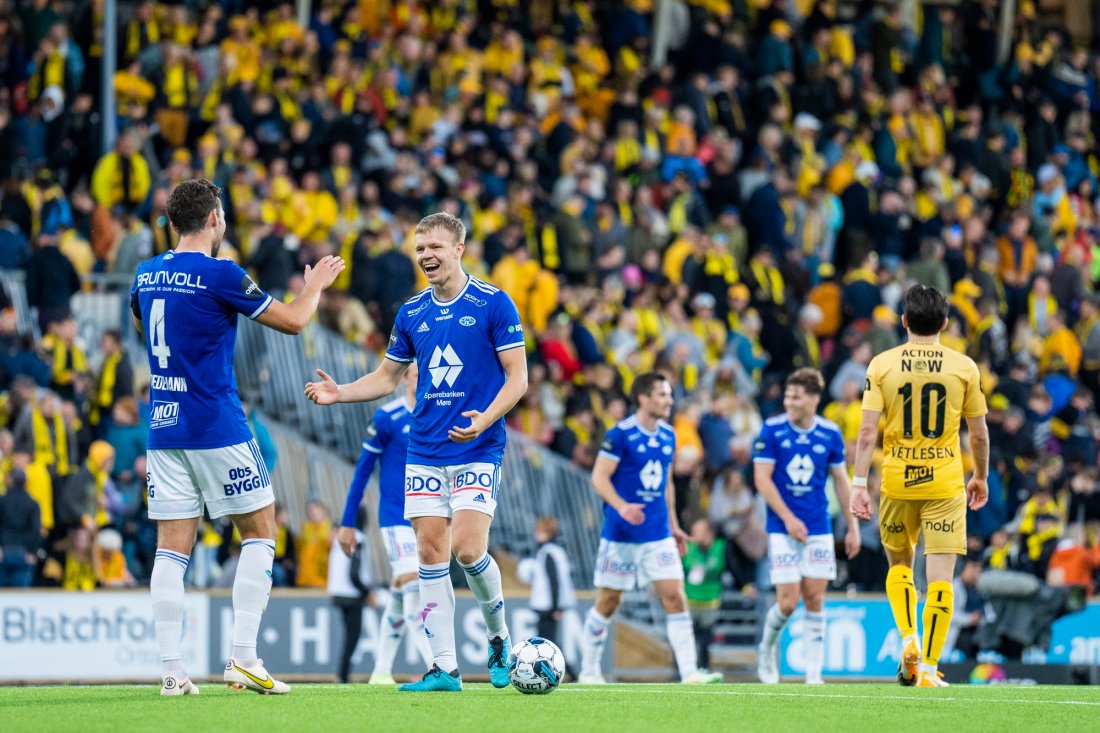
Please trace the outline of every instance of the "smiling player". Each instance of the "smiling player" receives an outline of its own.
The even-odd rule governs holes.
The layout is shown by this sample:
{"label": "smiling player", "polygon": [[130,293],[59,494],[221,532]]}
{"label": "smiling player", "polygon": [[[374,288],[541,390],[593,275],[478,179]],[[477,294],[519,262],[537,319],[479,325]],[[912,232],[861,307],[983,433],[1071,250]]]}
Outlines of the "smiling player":
{"label": "smiling player", "polygon": [[503,417],[524,395],[528,383],[524,336],[516,307],[506,293],[464,273],[461,264],[466,229],[460,220],[443,212],[425,217],[415,228],[416,260],[431,286],[407,301],[397,315],[385,360],[375,371],[349,384],[339,385],[319,369],[322,381],[306,384],[305,394],[317,404],[371,401],[391,394],[414,358],[420,367],[405,478],[405,517],[411,520],[418,547],[421,613],[435,662],[421,681],[400,686],[402,691],[460,691],[462,687],[457,662],[454,625],[454,595],[449,573],[450,554],[454,553],[482,610],[488,630],[488,665],[492,684],[499,688],[509,686],[507,660],[510,646],[499,567],[487,552],[489,529],[496,505],[506,436]]}

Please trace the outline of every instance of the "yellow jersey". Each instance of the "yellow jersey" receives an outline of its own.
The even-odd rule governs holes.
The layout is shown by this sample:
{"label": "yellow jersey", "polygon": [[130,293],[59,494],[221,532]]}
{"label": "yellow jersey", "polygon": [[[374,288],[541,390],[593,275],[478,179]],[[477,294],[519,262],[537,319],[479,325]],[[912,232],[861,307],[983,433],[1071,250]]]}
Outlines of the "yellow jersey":
{"label": "yellow jersey", "polygon": [[980,388],[980,373],[973,359],[936,343],[907,343],[877,355],[869,364],[862,406],[864,410],[884,413],[885,425],[883,435],[882,494],[898,499],[926,499],[949,498],[965,491],[959,433],[962,419],[986,415],[986,402]]}

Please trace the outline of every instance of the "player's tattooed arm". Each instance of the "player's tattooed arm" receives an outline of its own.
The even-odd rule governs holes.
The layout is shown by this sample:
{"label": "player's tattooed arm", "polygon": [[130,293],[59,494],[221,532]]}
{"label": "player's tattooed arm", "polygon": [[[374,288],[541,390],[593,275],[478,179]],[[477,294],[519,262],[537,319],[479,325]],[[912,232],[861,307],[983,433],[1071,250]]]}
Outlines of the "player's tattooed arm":
{"label": "player's tattooed arm", "polygon": [[870,498],[866,484],[871,465],[873,454],[878,438],[878,424],[881,411],[864,409],[855,447],[853,479],[850,503],[850,512],[858,519],[870,520],[871,516]]}
{"label": "player's tattooed arm", "polygon": [[988,488],[987,481],[989,465],[989,457],[990,441],[988,429],[984,415],[967,419],[970,446],[974,462],[974,473],[967,486],[968,507],[973,510],[980,509],[988,500]]}

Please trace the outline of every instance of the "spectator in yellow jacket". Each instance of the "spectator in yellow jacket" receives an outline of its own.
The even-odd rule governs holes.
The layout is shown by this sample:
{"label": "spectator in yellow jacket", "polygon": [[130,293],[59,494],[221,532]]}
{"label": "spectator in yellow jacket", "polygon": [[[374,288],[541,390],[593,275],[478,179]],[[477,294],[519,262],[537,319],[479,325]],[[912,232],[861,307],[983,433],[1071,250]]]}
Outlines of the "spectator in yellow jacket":
{"label": "spectator in yellow jacket", "polygon": [[138,150],[140,143],[139,134],[135,132],[128,132],[120,136],[115,149],[101,158],[94,169],[91,186],[92,194],[98,206],[109,210],[119,204],[135,209],[144,202],[149,192],[151,184],[151,176],[148,164]]}
{"label": "spectator in yellow jacket", "polygon": [[1046,372],[1057,367],[1059,362],[1063,363],[1071,375],[1076,375],[1080,367],[1082,356],[1081,346],[1073,332],[1066,326],[1064,317],[1061,311],[1056,310],[1047,316],[1047,336],[1043,342],[1042,351],[1040,358],[1040,372]]}

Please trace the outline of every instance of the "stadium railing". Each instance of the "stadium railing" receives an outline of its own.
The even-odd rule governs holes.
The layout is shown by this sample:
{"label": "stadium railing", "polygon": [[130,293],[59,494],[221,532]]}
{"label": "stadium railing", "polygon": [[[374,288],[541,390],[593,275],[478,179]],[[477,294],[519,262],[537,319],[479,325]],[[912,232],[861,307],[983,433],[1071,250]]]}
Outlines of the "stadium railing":
{"label": "stadium railing", "polygon": [[[291,512],[292,526],[300,527],[307,499],[322,498],[334,513],[339,511],[374,408],[389,398],[370,403],[315,408],[302,395],[303,385],[321,367],[339,382],[350,382],[376,368],[379,358],[314,322],[298,337],[279,333],[241,318],[237,337],[236,370],[240,395],[270,418],[267,424],[291,450],[280,449],[281,455],[275,478],[288,494],[280,497]],[[493,530],[493,544],[519,557],[534,555],[533,525],[538,516],[553,515],[559,519],[562,541],[571,556],[573,580],[578,588],[591,588],[602,513],[601,503],[589,484],[588,475],[568,461],[511,429],[502,470],[503,499],[498,507]],[[96,353],[100,335],[107,329],[120,329],[139,382],[149,373],[144,345],[131,322],[129,306],[130,275],[94,274],[85,278],[85,288],[73,297],[72,308],[79,325],[79,338],[94,368],[100,362]],[[27,304],[21,271],[0,271],[0,280],[15,304],[21,330],[37,330],[37,318]],[[316,450],[301,441],[302,436],[324,450]],[[284,435],[279,425],[293,429]]]}

